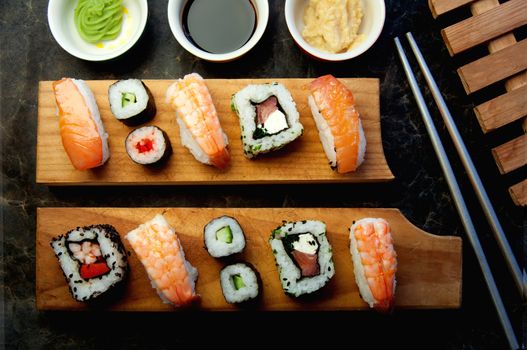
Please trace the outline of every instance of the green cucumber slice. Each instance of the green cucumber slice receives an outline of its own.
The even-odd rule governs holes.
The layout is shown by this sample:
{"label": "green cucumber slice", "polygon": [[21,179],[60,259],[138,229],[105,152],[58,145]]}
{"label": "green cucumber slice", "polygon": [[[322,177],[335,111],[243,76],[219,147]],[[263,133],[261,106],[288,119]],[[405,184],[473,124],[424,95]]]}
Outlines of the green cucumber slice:
{"label": "green cucumber slice", "polygon": [[122,100],[121,98],[122,107],[124,107],[132,103],[136,103],[137,101],[136,95],[132,93],[126,92],[124,93],[122,93]]}
{"label": "green cucumber slice", "polygon": [[230,226],[225,226],[216,231],[216,239],[222,242],[230,244],[231,242],[232,244],[233,237],[232,232],[230,228]]}
{"label": "green cucumber slice", "polygon": [[236,274],[232,276],[233,283],[236,290],[238,290],[245,287],[245,285],[243,279],[240,274]]}

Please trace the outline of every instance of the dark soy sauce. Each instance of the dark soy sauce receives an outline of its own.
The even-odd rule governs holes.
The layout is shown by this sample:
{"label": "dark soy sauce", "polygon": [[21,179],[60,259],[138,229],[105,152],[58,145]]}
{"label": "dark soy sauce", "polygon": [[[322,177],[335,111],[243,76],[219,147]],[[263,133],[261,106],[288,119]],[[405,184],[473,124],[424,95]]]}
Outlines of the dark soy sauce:
{"label": "dark soy sauce", "polygon": [[226,53],[234,51],[243,46],[251,38],[256,26],[256,13],[251,0],[188,0],[183,11],[183,22],[185,35],[197,46],[201,49],[208,52],[218,54]]}

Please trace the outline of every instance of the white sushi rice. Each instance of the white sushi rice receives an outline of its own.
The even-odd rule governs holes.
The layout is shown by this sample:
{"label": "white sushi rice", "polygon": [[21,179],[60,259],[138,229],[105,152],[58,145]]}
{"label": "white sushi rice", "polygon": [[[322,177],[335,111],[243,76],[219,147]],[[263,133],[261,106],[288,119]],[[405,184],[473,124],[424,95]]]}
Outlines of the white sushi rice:
{"label": "white sushi rice", "polygon": [[[180,138],[182,145],[188,149],[194,157],[195,159],[204,164],[211,165],[210,157],[204,152],[200,146],[195,140],[190,131],[187,127],[184,121],[178,116],[176,116],[176,120],[179,127],[180,134]],[[222,132],[225,144],[228,145],[228,138],[226,134]]]}
{"label": "white sushi rice", "polygon": [[[279,149],[298,138],[303,134],[303,127],[300,121],[300,117],[290,92],[281,84],[277,83],[269,84],[252,84],[247,86],[232,96],[231,103],[231,107],[238,115],[240,124],[242,141],[245,157],[252,158],[259,154],[268,152]],[[263,137],[264,138],[254,139],[253,135],[257,127],[256,120],[256,107],[254,104],[262,103],[272,96],[276,96],[279,105],[283,110],[287,120],[288,128],[276,134]]]}
{"label": "white sushi rice", "polygon": [[[354,273],[356,282],[359,289],[360,294],[362,298],[370,307],[374,307],[377,301],[373,295],[367,281],[361,259],[360,254],[358,250],[358,245],[357,241],[355,237],[355,230],[357,226],[364,224],[373,223],[381,221],[386,223],[389,227],[389,225],[384,219],[380,218],[364,218],[355,222],[350,228],[350,251],[354,267]],[[394,280],[393,288],[395,292],[396,281]]]}
{"label": "white sushi rice", "polygon": [[[241,303],[257,297],[259,292],[258,280],[255,272],[250,267],[243,263],[236,263],[238,264],[229,265],[222,269],[220,273],[220,283],[225,300],[229,303]],[[243,281],[244,287],[237,289],[234,284],[233,277],[235,275],[239,275]]]}
{"label": "white sushi rice", "polygon": [[[332,248],[326,236],[326,226],[324,222],[311,220],[300,221],[287,223],[273,231],[270,242],[279,272],[280,281],[285,292],[296,297],[319,290],[334,276],[335,272],[334,264],[332,258]],[[320,268],[320,274],[312,277],[301,277],[301,271],[286,252],[282,239],[287,235],[300,234],[302,233],[311,233],[317,240],[319,244],[318,257],[318,261]]]}
{"label": "white sushi rice", "polygon": [[[245,247],[245,239],[243,231],[240,225],[234,218],[226,216],[222,216],[214,219],[205,226],[204,231],[204,237],[206,248],[210,255],[216,258],[224,257],[241,252]],[[225,226],[229,226],[232,233],[232,243],[227,243],[216,239],[216,232]]]}
{"label": "white sushi rice", "polygon": [[109,153],[108,140],[108,135],[105,131],[97,104],[93,93],[89,87],[84,80],[72,79],[73,82],[76,86],[83,97],[89,109],[97,128],[98,133],[101,138],[102,142],[102,146],[103,156],[100,165],[104,164],[108,159],[110,155]]}
{"label": "white sushi rice", "polygon": [[[120,120],[127,119],[137,115],[146,109],[149,101],[149,96],[140,79],[127,79],[125,80],[121,80],[113,84],[110,88],[108,93],[111,110],[115,117]],[[126,93],[133,93],[136,98],[136,102],[127,104],[126,106],[122,106],[122,96]]]}
{"label": "white sushi rice", "polygon": [[203,151],[199,145],[195,140],[192,135],[190,131],[185,124],[185,122],[177,115],[176,120],[179,127],[181,143],[185,147],[189,150],[196,160],[204,164],[211,165],[210,157]]}
{"label": "white sushi rice", "polygon": [[[51,245],[58,259],[63,272],[67,280],[70,291],[75,299],[79,301],[84,301],[95,298],[100,295],[125,278],[128,267],[126,253],[117,234],[103,228],[107,225],[97,225],[89,227],[77,228],[51,241]],[[68,243],[80,242],[84,240],[95,240],[99,245],[101,253],[111,271],[104,275],[86,280],[81,277],[80,272],[81,263],[71,255],[67,247]]]}
{"label": "white sushi rice", "polygon": [[[334,170],[337,166],[336,151],[333,134],[327,122],[321,114],[313,96],[309,94],[308,98],[308,102],[316,125],[319,132],[319,136],[325,153],[328,159],[330,165]],[[363,162],[365,157],[366,145],[366,140],[361,120],[359,118],[359,144],[357,160],[357,169]]]}

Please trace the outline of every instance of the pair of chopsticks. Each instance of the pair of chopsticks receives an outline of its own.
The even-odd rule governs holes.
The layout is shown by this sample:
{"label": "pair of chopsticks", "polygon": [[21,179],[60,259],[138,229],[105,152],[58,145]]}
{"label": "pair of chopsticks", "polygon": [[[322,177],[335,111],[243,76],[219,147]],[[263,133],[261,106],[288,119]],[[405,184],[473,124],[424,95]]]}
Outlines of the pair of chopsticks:
{"label": "pair of chopsticks", "polygon": [[[441,167],[446,178],[457,209],[470,242],[475,252],[489,290],[511,349],[520,349],[519,344],[515,335],[501,298],[484,252],[481,245],[455,176],[426,104],[422,95],[399,38],[395,38],[395,43],[401,61],[412,91],[432,142],[434,150],[439,159]],[[516,260],[499,221],[475,167],[437,85],[411,33],[407,33],[406,36],[445,123],[480,203],[484,210],[486,217],[492,228],[497,241],[520,293],[525,299],[527,295],[527,278],[525,272],[521,270]]]}

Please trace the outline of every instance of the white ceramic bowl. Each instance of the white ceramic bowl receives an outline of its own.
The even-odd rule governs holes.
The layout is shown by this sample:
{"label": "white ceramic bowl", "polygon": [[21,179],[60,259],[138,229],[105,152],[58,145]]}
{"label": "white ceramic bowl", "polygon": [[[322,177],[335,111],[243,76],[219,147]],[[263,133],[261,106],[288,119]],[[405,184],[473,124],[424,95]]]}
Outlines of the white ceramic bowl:
{"label": "white ceramic bowl", "polygon": [[256,10],[256,27],[252,36],[243,46],[236,50],[228,53],[218,54],[207,52],[195,46],[184,34],[182,20],[182,14],[186,0],[169,0],[167,12],[169,24],[172,32],[177,41],[185,50],[198,57],[209,61],[222,62],[230,61],[239,58],[253,48],[263,35],[267,25],[269,16],[269,9],[268,0],[251,0]]}
{"label": "white ceramic bowl", "polygon": [[304,27],[304,10],[310,0],[286,0],[285,5],[285,15],[287,26],[293,38],[300,48],[310,55],[322,60],[329,61],[341,61],[350,59],[358,56],[370,48],[378,38],[382,31],[385,19],[385,7],[384,0],[361,0],[363,11],[363,18],[359,30],[359,34],[365,34],[365,39],[352,48],[350,51],[336,54],[325,52],[315,48],[305,41],[301,34]]}
{"label": "white ceramic bowl", "polygon": [[74,24],[74,10],[78,1],[72,0],[50,0],[48,6],[48,22],[53,36],[59,45],[66,51],[72,55],[79,58],[90,61],[105,61],[119,56],[131,48],[139,39],[146,25],[148,14],[148,7],[147,0],[123,0],[123,5],[125,9],[125,13],[123,19],[121,32],[116,39],[99,43],[92,44],[85,41],[81,38]]}

